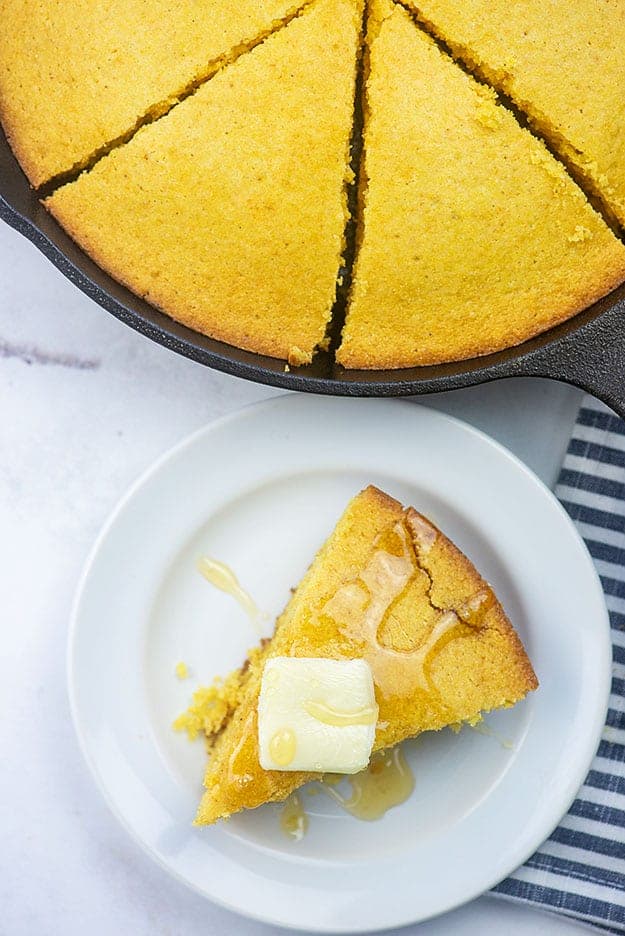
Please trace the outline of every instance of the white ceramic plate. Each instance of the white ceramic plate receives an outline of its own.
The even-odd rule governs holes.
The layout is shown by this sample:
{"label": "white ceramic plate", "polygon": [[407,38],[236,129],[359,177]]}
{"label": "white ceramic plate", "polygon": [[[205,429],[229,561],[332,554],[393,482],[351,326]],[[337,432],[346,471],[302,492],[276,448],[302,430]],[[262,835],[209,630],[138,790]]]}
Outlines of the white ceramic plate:
{"label": "white ceramic plate", "polygon": [[[112,810],[152,857],[191,888],[232,909],[277,925],[334,933],[376,930],[421,920],[459,905],[495,884],[529,856],[557,824],[584,778],[603,726],[609,688],[610,652],[608,620],[600,585],[584,545],[556,500],[528,469],[492,440],[458,421],[410,403],[335,399],[287,395],[246,409],[194,435],[158,462],[123,499],[102,533],[89,560],[75,607],[69,645],[69,680],[73,714],[84,754]],[[468,554],[496,590],[523,639],[541,682],[540,690],[512,709],[487,716],[498,737],[512,740],[513,749],[469,729],[424,736],[408,748],[417,783],[411,799],[375,823],[351,819],[323,795],[307,799],[311,830],[299,844],[282,837],[276,807],[264,807],[208,829],[191,826],[200,793],[205,756],[202,743],[192,744],[169,728],[175,715],[185,708],[193,688],[237,666],[257,637],[235,601],[208,585],[195,570],[195,558],[205,552],[230,564],[264,610],[275,617],[352,495],[371,482],[432,517]],[[180,682],[173,673],[179,659],[190,665],[191,678]]]}

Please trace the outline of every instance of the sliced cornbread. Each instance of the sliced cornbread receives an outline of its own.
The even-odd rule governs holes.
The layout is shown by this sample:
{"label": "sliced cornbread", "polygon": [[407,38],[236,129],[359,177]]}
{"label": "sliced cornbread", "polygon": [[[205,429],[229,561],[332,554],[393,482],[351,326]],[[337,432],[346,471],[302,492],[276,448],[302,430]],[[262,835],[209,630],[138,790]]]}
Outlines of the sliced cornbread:
{"label": "sliced cornbread", "polygon": [[568,161],[578,169],[589,187],[599,195],[621,224],[625,226],[625,69],[622,62],[625,45],[625,4],[620,0],[527,0],[520,3],[494,3],[488,0],[406,0],[460,58],[513,99],[528,116],[533,124]]}
{"label": "sliced cornbread", "polygon": [[95,151],[128,132],[144,114],[161,114],[185,88],[209,72],[224,57],[254,41],[297,10],[304,0],[181,0],[124,0],[123,4],[88,0],[0,0],[0,117],[13,149],[33,185],[37,186],[87,160]]}
{"label": "sliced cornbread", "polygon": [[200,825],[270,801],[281,801],[315,774],[264,770],[259,765],[257,733],[257,706],[263,667],[268,658],[284,656],[366,660],[371,667],[379,711],[374,750],[384,749],[421,732],[467,721],[476,723],[482,711],[516,703],[538,684],[522,645],[493,592],[466,557],[430,521],[371,486],[352,499],[329,539],[320,551],[277,623],[273,638],[251,653],[246,665],[222,682],[196,693],[192,707],[175,724],[191,734],[207,733],[211,755],[205,778],[206,789],[196,819]]}
{"label": "sliced cornbread", "polygon": [[345,183],[351,176],[349,146],[362,6],[352,0],[316,0],[298,18],[223,70],[159,121],[140,130],[131,142],[107,155],[90,171],[55,192],[45,204],[88,253],[116,278],[186,325],[231,344],[301,364],[311,360],[315,347],[322,342],[335,295],[347,214]]}
{"label": "sliced cornbread", "polygon": [[625,277],[625,249],[546,147],[518,123],[492,92],[460,69],[412,20],[408,12],[387,0],[372,0],[368,28],[368,69],[364,139],[364,173],[361,186],[361,231],[347,318],[337,361],[349,368],[395,368],[468,358],[517,344],[574,314],[610,290]]}

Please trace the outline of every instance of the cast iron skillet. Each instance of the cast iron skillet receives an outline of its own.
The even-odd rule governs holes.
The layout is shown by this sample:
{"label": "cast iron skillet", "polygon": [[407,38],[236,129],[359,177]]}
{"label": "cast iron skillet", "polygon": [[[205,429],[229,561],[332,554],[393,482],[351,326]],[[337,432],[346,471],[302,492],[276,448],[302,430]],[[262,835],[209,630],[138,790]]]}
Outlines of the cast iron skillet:
{"label": "cast iron skillet", "polygon": [[348,396],[400,396],[442,391],[514,376],[541,376],[569,382],[593,393],[625,417],[625,284],[568,322],[518,347],[477,359],[442,365],[399,370],[371,371],[347,371],[334,363],[328,355],[319,354],[312,365],[285,373],[283,362],[244,351],[201,335],[175,322],[120,285],[91,261],[43,208],[28,183],[0,129],[0,217],[28,238],[81,290],[122,321],[161,344],[196,361],[227,373],[259,382],[294,390]]}

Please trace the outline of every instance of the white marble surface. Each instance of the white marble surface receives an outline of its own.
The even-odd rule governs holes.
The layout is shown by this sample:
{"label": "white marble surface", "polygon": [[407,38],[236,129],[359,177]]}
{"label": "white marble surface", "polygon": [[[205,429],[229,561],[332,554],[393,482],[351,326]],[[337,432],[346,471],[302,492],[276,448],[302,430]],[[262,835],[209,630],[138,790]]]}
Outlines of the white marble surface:
{"label": "white marble surface", "polygon": [[[102,522],[130,482],[169,446],[212,419],[277,392],[210,371],[162,349],[123,326],[73,288],[26,242],[4,225],[0,229],[0,537],[2,652],[0,659],[0,804],[0,933],[11,936],[131,933],[137,936],[238,933],[242,936],[267,936],[278,931],[224,912],[172,880],[143,854],[110,815],[82,761],[69,719],[65,670],[65,645],[69,609],[83,560]],[[459,415],[500,439],[531,465],[548,484],[553,483],[580,397],[577,391],[548,381],[516,380],[427,399],[422,402]],[[491,898],[483,898],[441,919],[401,931],[426,936],[503,932],[516,936],[536,932],[562,936],[586,928]]]}

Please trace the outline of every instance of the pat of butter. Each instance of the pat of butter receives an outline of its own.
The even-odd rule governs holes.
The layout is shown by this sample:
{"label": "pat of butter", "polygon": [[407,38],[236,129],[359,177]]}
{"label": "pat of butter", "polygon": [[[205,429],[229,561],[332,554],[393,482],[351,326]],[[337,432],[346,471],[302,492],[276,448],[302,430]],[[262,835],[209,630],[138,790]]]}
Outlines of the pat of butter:
{"label": "pat of butter", "polygon": [[378,712],[370,666],[362,659],[342,660],[313,658],[274,657],[265,664],[258,704],[258,736],[261,766],[267,770],[355,773],[365,768],[369,761],[374,739]]}

